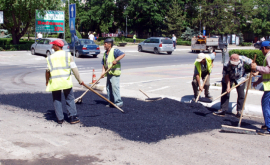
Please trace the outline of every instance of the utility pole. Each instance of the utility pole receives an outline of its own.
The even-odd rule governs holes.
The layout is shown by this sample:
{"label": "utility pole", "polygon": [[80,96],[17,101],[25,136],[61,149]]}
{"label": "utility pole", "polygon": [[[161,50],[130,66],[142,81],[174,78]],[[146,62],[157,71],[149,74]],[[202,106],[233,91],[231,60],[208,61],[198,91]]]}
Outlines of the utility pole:
{"label": "utility pole", "polygon": [[127,37],[127,15],[126,17],[126,39]]}

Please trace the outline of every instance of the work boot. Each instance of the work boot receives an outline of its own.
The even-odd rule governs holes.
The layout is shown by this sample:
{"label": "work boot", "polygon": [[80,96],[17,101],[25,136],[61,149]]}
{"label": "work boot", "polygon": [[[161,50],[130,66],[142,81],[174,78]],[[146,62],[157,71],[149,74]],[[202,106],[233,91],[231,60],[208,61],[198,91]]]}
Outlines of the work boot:
{"label": "work boot", "polygon": [[209,87],[211,86],[206,86],[206,84],[204,88],[205,90],[205,97],[212,100],[214,98],[210,95],[209,91]]}
{"label": "work boot", "polygon": [[225,116],[226,112],[221,109],[213,113],[214,115],[221,116]]}
{"label": "work boot", "polygon": [[80,122],[79,118],[75,116],[72,116],[68,119],[70,119],[70,124],[75,124]]}
{"label": "work boot", "polygon": [[58,124],[62,124],[64,122],[64,118],[63,120],[58,120],[57,122]]}
{"label": "work boot", "polygon": [[[237,111],[236,117],[239,118],[241,117],[241,111]],[[243,115],[242,116],[243,118]]]}
{"label": "work boot", "polygon": [[268,135],[269,137],[270,133],[270,132],[266,130],[259,130],[256,132],[260,135]]}
{"label": "work boot", "polygon": [[264,125],[260,127],[262,128],[260,129],[267,130],[267,126],[265,125]]}

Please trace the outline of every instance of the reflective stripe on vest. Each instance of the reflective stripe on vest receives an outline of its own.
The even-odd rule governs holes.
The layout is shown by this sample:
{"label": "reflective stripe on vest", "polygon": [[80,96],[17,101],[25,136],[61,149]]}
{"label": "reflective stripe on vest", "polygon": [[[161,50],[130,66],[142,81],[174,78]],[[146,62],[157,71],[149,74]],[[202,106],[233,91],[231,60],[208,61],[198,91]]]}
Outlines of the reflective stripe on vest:
{"label": "reflective stripe on vest", "polygon": [[[264,91],[270,91],[270,74],[263,74],[262,78],[263,76],[263,81]],[[267,66],[267,61],[266,60],[267,58],[270,54],[269,54],[265,57],[263,65],[264,67]]]}
{"label": "reflective stripe on vest", "polygon": [[[206,62],[209,75],[210,74],[212,70],[212,60],[209,55],[206,55]],[[201,76],[201,63],[196,61],[194,62],[196,63],[194,63],[199,73],[200,78]]]}
{"label": "reflective stripe on vest", "polygon": [[[106,70],[112,66],[113,64],[114,59],[115,61],[114,52],[114,48],[111,48],[107,58],[107,62],[106,59],[106,51],[104,54],[103,58],[104,62],[104,66]],[[119,60],[116,65],[114,65],[110,71],[108,73],[111,75],[117,76],[121,75],[121,64]]]}
{"label": "reflective stripe on vest", "polygon": [[62,50],[56,52],[50,56],[47,57],[47,62],[49,67],[50,73],[50,77],[46,91],[55,91],[59,90],[68,89],[72,87],[73,86],[71,76],[70,61],[71,55],[66,52]]}

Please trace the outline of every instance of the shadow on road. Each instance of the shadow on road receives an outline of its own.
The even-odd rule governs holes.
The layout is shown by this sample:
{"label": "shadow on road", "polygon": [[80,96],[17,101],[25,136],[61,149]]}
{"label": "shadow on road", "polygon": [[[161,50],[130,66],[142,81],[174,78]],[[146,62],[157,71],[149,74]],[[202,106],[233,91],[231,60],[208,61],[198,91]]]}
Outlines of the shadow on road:
{"label": "shadow on road", "polygon": [[[107,103],[99,97],[94,94],[89,92],[83,99],[83,103],[76,105],[79,117],[82,124],[86,127],[98,127],[112,131],[118,134],[122,137],[129,140],[149,143],[154,142],[158,142],[169,137],[180,136],[195,133],[210,131],[214,129],[220,129],[222,124],[237,126],[238,119],[230,115],[226,115],[226,117],[220,117],[212,115],[213,110],[205,108],[203,105],[196,103],[184,103],[166,98],[160,101],[148,102],[140,101],[133,98],[122,98],[124,102],[123,110],[126,112],[122,114],[118,109],[104,107]],[[15,106],[23,110],[39,112],[44,113],[44,117],[48,120],[56,121],[51,93],[21,93],[17,94],[0,94],[0,103],[3,105],[8,105]],[[258,123],[244,118],[242,126],[244,127],[253,128],[252,124]],[[84,92],[75,92],[75,98],[81,95]],[[67,111],[63,100],[63,107],[65,113]],[[65,114],[65,120],[67,120],[67,114]]]}

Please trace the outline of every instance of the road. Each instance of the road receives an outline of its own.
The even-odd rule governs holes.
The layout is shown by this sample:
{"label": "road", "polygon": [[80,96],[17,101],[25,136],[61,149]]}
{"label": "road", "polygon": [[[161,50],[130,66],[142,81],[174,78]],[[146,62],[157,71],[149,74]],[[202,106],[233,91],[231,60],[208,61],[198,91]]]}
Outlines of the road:
{"label": "road", "polygon": [[[62,125],[58,125],[51,118],[54,112],[50,94],[45,93],[45,77],[46,61],[43,55],[32,55],[28,52],[0,52],[0,134],[0,165],[15,164],[79,164],[113,164],[117,165],[150,164],[232,164],[269,164],[269,137],[265,136],[232,134],[219,132],[220,123],[213,129],[214,122],[220,122],[233,123],[237,121],[232,115],[227,118],[213,118],[211,112],[204,114],[196,112],[189,113],[199,119],[189,126],[183,127],[175,122],[185,121],[185,115],[179,116],[174,111],[177,107],[170,109],[171,105],[164,105],[164,109],[159,109],[155,112],[148,113],[147,108],[150,104],[140,102],[144,97],[137,89],[142,89],[153,97],[162,95],[174,97],[179,101],[179,96],[192,97],[192,92],[190,83],[194,67],[193,63],[197,55],[189,51],[189,47],[178,47],[172,55],[143,52],[137,52],[135,46],[120,48],[127,55],[122,61],[121,94],[128,103],[123,105],[129,119],[119,116],[117,111],[100,108],[105,103],[89,93],[81,106],[77,105],[78,112],[85,111],[90,114],[81,116],[83,120],[80,124],[72,125],[66,122]],[[91,82],[92,69],[96,70],[97,78],[100,74],[102,54],[96,58],[88,57],[76,58],[76,63],[82,78],[86,83]],[[211,77],[212,83],[220,80],[222,67],[221,60],[221,52],[218,50],[214,65],[215,69]],[[263,124],[263,119],[246,116],[243,125],[248,127],[257,128]],[[149,132],[144,132],[142,139],[147,137],[147,133],[156,135],[157,139],[152,141],[136,140],[147,127]],[[212,127],[203,131],[196,131],[193,126],[199,123],[202,126]],[[84,91],[77,82],[73,79],[75,92],[80,92]],[[259,102],[260,96],[251,98],[249,102]],[[99,86],[105,86],[106,80],[102,79]],[[217,96],[220,91],[211,90]],[[134,107],[141,110],[138,115]],[[236,95],[232,94],[231,99],[236,99]],[[194,130],[189,133],[183,133],[190,129]],[[162,131],[170,133],[164,136]],[[125,134],[125,132],[134,132],[134,134]],[[141,106],[147,106],[143,109],[137,108]],[[154,120],[164,122],[162,125]],[[149,120],[153,123],[143,123]],[[125,121],[120,124],[118,120]],[[179,131],[179,127],[184,130]],[[136,129],[132,130],[133,125]]]}

